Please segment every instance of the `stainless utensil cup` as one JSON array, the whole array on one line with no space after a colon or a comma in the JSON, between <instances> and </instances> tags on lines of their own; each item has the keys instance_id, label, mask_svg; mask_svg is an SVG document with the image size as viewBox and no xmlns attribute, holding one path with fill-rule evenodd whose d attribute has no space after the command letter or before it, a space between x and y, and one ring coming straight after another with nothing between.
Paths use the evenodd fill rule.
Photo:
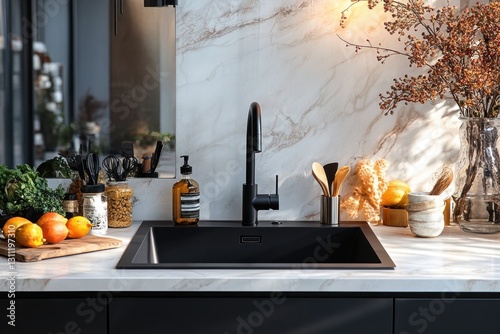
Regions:
<instances>
[{"instance_id":1,"label":"stainless utensil cup","mask_svg":"<svg viewBox=\"0 0 500 334\"><path fill-rule=\"evenodd\" d=\"M333 197L321 195L320 214L320 220L321 224L332 225L338 225L339 223L340 210L339 206L340 202L340 197L338 196Z\"/></svg>"}]
</instances>

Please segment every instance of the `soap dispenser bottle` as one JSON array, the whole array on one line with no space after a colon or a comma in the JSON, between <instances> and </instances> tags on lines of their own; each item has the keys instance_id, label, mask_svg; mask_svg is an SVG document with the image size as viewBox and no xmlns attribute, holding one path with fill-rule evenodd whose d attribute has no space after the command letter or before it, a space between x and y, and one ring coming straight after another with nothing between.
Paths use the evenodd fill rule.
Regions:
<instances>
[{"instance_id":1,"label":"soap dispenser bottle","mask_svg":"<svg viewBox=\"0 0 500 334\"><path fill-rule=\"evenodd\" d=\"M199 186L197 182L191 178L192 168L188 163L189 155L184 155L180 157L184 159L184 165L180 167L182 178L175 183L174 182L172 195L173 201L173 221L177 224L197 224L199 220L200 204L200 195Z\"/></svg>"}]
</instances>

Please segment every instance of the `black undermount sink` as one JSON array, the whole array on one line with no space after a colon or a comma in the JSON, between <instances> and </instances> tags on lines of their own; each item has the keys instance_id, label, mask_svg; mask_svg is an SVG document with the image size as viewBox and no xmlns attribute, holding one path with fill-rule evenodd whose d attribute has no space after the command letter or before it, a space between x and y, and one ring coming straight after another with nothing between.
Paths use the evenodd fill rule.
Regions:
<instances>
[{"instance_id":1,"label":"black undermount sink","mask_svg":"<svg viewBox=\"0 0 500 334\"><path fill-rule=\"evenodd\" d=\"M119 269L194 269L198 268L215 269L255 269L259 268L282 269L393 269L395 265L371 229L366 222L346 222L336 226L321 225L317 222L282 222L278 224L269 222L259 222L259 226L247 227L236 221L205 221L193 226L178 226L166 221L144 221L139 228L116 266Z\"/></svg>"}]
</instances>

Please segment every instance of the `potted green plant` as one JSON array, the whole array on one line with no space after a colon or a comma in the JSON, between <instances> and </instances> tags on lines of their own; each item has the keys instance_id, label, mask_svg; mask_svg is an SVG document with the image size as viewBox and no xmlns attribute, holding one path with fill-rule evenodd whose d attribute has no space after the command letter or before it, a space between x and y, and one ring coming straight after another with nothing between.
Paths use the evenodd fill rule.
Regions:
<instances>
[{"instance_id":1,"label":"potted green plant","mask_svg":"<svg viewBox=\"0 0 500 334\"><path fill-rule=\"evenodd\" d=\"M98 122L104 115L104 112L108 104L104 101L99 100L88 90L85 95L79 100L79 114L78 129L80 133L80 138L83 143L89 140L93 141L94 151L101 151L101 143L99 142L101 129Z\"/></svg>"},{"instance_id":2,"label":"potted green plant","mask_svg":"<svg viewBox=\"0 0 500 334\"><path fill-rule=\"evenodd\" d=\"M40 129L43 139L45 151L56 152L61 141L61 137L64 127L63 103L56 93L53 73L48 71L40 74L38 77L35 85L36 89L36 108L40 123Z\"/></svg>"},{"instance_id":3,"label":"potted green plant","mask_svg":"<svg viewBox=\"0 0 500 334\"><path fill-rule=\"evenodd\" d=\"M137 155L142 157L145 153L150 155L154 152L156 145L157 141L162 141L164 145L170 149L175 149L175 135L168 133L162 133L158 131L152 131L147 127L145 128L141 128L135 132L132 136L134 139L135 148L138 153Z\"/></svg>"},{"instance_id":4,"label":"potted green plant","mask_svg":"<svg viewBox=\"0 0 500 334\"><path fill-rule=\"evenodd\" d=\"M50 188L46 179L40 176L37 171L27 164L24 164L10 170L6 165L0 165L0 209L5 216L22 216L34 222L45 212L57 212L63 215L62 200L65 192L63 187L60 185L55 189Z\"/></svg>"}]
</instances>

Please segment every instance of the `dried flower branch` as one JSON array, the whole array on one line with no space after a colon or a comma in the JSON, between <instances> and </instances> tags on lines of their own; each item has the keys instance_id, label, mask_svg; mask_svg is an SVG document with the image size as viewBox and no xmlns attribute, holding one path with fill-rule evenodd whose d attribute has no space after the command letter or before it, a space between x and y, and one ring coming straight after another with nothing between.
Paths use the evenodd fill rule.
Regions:
<instances>
[{"instance_id":1,"label":"dried flower branch","mask_svg":"<svg viewBox=\"0 0 500 334\"><path fill-rule=\"evenodd\" d=\"M358 162L356 166L355 175L357 175L359 184L355 186L351 195L341 202L341 208L346 211L351 218L358 218L359 212L363 211L366 219L370 221L376 221L380 220L379 211L380 213L380 204L382 195L387 188L388 183L385 179L385 174L388 167L388 163L385 159L380 159L374 162L367 159L365 159Z\"/></svg>"},{"instance_id":2,"label":"dried flower branch","mask_svg":"<svg viewBox=\"0 0 500 334\"><path fill-rule=\"evenodd\" d=\"M355 44L338 37L349 46L355 47L356 52L362 49L376 49L378 62L384 63L389 57L397 55L408 58L410 67L421 68L425 73L417 74L413 76L408 75L395 79L390 91L380 95L380 107L386 114L393 114L399 103L422 103L440 98L451 97L457 104L460 111L460 116L494 118L498 116L500 109L500 2L492 2L488 4L477 3L474 7L467 8L462 12L458 12L455 6L447 6L437 9L425 4L424 0L397 1L393 0L353 0L352 4L342 12L340 22L342 27L346 27L346 12L355 5L365 1L370 10L382 2L385 12L392 13L392 21L384 23L385 29L392 35L398 35L398 41L403 42L403 49L399 50L373 45L369 39L366 44Z\"/></svg>"}]
</instances>

